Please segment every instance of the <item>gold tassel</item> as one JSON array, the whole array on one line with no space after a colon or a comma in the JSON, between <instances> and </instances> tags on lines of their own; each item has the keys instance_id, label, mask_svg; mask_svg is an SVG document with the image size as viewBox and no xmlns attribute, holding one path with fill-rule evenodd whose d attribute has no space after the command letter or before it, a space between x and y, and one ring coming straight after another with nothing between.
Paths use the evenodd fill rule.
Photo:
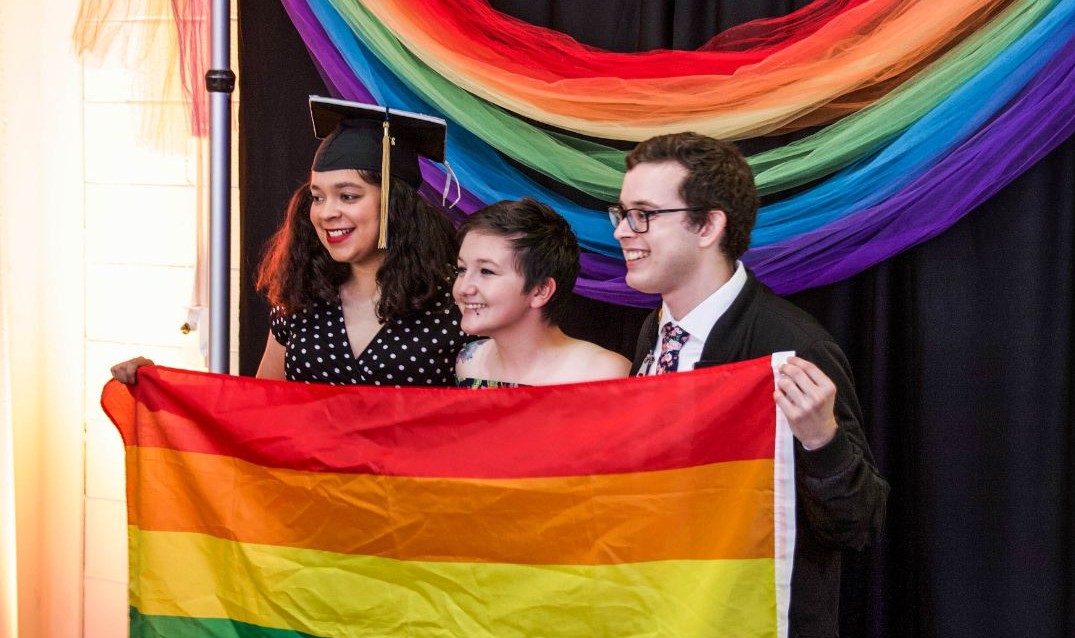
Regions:
<instances>
[{"instance_id":1,"label":"gold tassel","mask_svg":"<svg viewBox=\"0 0 1075 638\"><path fill-rule=\"evenodd\" d=\"M387 119L383 123L384 134L383 139L381 169L380 224L377 249L387 249L387 238L389 203L390 165L390 154L391 138L389 134L389 123Z\"/></svg>"}]
</instances>

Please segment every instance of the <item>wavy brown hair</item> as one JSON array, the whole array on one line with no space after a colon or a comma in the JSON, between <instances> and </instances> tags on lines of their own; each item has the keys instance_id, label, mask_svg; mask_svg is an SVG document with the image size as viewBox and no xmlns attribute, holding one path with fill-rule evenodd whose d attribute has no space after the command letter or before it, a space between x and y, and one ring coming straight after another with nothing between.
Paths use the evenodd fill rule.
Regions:
<instances>
[{"instance_id":1,"label":"wavy brown hair","mask_svg":"<svg viewBox=\"0 0 1075 638\"><path fill-rule=\"evenodd\" d=\"M388 246L385 258L376 275L380 296L376 310L378 318L385 323L418 311L430 309L440 298L454 275L456 248L453 228L448 218L423 200L412 186L394 177L391 181L388 221ZM321 243L309 218L311 198L309 181L294 191L289 201L284 221L267 245L259 266L255 288L271 303L290 315L320 302L335 303L339 301L339 288L350 276L350 265L334 261ZM363 180L371 184L380 184L380 173L358 171Z\"/></svg>"}]
</instances>

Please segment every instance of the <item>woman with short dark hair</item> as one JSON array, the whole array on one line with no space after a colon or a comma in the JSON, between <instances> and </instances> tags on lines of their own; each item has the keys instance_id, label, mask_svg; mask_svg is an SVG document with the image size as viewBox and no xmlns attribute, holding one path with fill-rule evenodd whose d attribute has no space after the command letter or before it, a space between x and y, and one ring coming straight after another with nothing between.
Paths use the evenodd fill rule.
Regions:
<instances>
[{"instance_id":1,"label":"woman with short dark hair","mask_svg":"<svg viewBox=\"0 0 1075 638\"><path fill-rule=\"evenodd\" d=\"M494 387L570 383L627 376L630 363L626 358L589 342L566 336L559 327L579 270L579 245L568 222L546 205L529 198L516 201L503 201L486 207L465 220L458 232L459 243L458 268L453 294L462 312L461 328L469 334L489 337L464 346L455 363L459 385L470 387Z\"/></svg>"}]
</instances>

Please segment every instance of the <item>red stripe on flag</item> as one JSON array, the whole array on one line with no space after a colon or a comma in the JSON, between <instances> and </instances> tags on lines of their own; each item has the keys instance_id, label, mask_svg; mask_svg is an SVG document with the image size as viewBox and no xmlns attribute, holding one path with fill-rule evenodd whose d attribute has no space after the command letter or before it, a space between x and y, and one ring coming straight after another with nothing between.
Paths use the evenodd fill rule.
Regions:
<instances>
[{"instance_id":1,"label":"red stripe on flag","mask_svg":"<svg viewBox=\"0 0 1075 638\"><path fill-rule=\"evenodd\" d=\"M120 430L126 444L230 456L267 467L406 476L494 478L583 475L672 469L720 462L772 458L775 411L770 357L686 373L573 385L478 391L455 389L340 387L266 381L156 367L142 368L136 387L109 382L102 396L102 405Z\"/></svg>"}]
</instances>

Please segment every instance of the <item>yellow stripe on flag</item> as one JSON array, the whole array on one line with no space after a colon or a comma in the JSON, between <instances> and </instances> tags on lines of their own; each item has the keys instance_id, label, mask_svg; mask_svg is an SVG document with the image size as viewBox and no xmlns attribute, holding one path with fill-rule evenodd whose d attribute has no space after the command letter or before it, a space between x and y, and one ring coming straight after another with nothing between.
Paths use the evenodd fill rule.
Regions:
<instances>
[{"instance_id":1,"label":"yellow stripe on flag","mask_svg":"<svg viewBox=\"0 0 1075 638\"><path fill-rule=\"evenodd\" d=\"M719 636L731 638L774 634L776 621L772 559L728 560L682 560L612 565L582 566L407 561L230 541L196 533L146 531L129 527L132 566L140 567L139 587L131 591L131 603L141 614L210 618L227 618L256 625L335 637L462 636L530 637ZM715 599L735 604L711 604Z\"/></svg>"}]
</instances>

